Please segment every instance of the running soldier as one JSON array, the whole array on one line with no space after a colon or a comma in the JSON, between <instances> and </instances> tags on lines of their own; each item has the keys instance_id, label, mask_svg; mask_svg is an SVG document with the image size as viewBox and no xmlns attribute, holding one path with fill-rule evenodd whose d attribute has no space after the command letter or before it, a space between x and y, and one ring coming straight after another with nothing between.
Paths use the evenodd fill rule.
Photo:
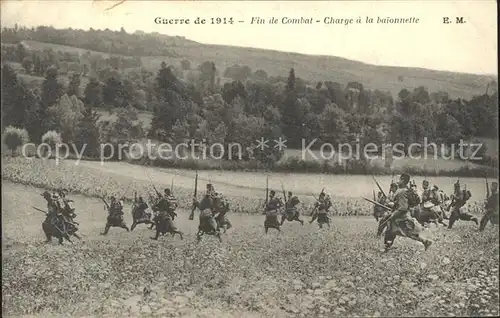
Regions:
<instances>
[{"instance_id":1,"label":"running soldier","mask_svg":"<svg viewBox=\"0 0 500 318\"><path fill-rule=\"evenodd\" d=\"M304 224L303 220L300 220L300 214L298 208L297 210L297 206L300 202L297 196L293 196L292 192L290 190L288 193L288 199L285 203L285 209L280 225L284 225L285 220L291 221L295 221L293 220L300 222L302 226Z\"/></svg>"},{"instance_id":2,"label":"running soldier","mask_svg":"<svg viewBox=\"0 0 500 318\"><path fill-rule=\"evenodd\" d=\"M265 207L264 213L266 216L264 224L265 232L267 234L269 228L274 228L280 232L280 222L278 221L279 209L284 205L281 199L275 196L275 191L271 190L269 194L269 199Z\"/></svg>"},{"instance_id":3,"label":"running soldier","mask_svg":"<svg viewBox=\"0 0 500 318\"><path fill-rule=\"evenodd\" d=\"M393 212L389 217L382 219L378 229L383 228L384 223L388 225L385 230L384 243L386 252L393 244L397 235L410 238L423 243L426 251L432 243L431 241L421 238L419 233L420 229L414 220L413 220L410 215L409 207L418 205L418 201L416 199L412 190L407 187L410 180L410 176L404 172L400 177L400 178L394 201L395 203ZM383 231L379 231L379 236Z\"/></svg>"},{"instance_id":4,"label":"running soldier","mask_svg":"<svg viewBox=\"0 0 500 318\"><path fill-rule=\"evenodd\" d=\"M322 192L319 197L317 202L316 202L312 220L308 223L310 223L314 222L317 218L319 227L322 228L323 224L327 224L329 229L330 227L330 220L328 216L329 209L332 205L332 203L329 195L327 195L323 192Z\"/></svg>"},{"instance_id":5,"label":"running soldier","mask_svg":"<svg viewBox=\"0 0 500 318\"><path fill-rule=\"evenodd\" d=\"M218 226L217 222L214 216L214 203L215 191L211 184L207 184L207 190L204 196L200 202L197 202L195 198L193 198L193 206L197 207L200 211L198 231L197 236L197 241L201 240L201 236L203 236L203 234L216 235L221 242L220 234L220 230Z\"/></svg>"},{"instance_id":6,"label":"running soldier","mask_svg":"<svg viewBox=\"0 0 500 318\"><path fill-rule=\"evenodd\" d=\"M218 192L213 196L212 202L213 206L213 211L218 227L223 229L224 233L233 226L232 225L229 220L227 216L227 212L229 212L229 204L227 200L222 193Z\"/></svg>"},{"instance_id":7,"label":"running soldier","mask_svg":"<svg viewBox=\"0 0 500 318\"><path fill-rule=\"evenodd\" d=\"M154 224L151 220L151 213L148 213L148 210L149 206L144 200L142 196L137 197L137 193L135 191L134 196L134 203L132 208L132 212L133 222L130 229L132 231L139 224Z\"/></svg>"},{"instance_id":8,"label":"running soldier","mask_svg":"<svg viewBox=\"0 0 500 318\"><path fill-rule=\"evenodd\" d=\"M160 234L172 233L172 235L179 234L182 240L183 238L182 232L177 229L174 220L177 215L175 211L178 206L178 202L175 196L172 195L171 190L167 188L164 192L163 196L159 194L160 200L153 208L153 211L159 212L155 218L156 232L156 236L151 238L152 239L157 240Z\"/></svg>"},{"instance_id":9,"label":"running soldier","mask_svg":"<svg viewBox=\"0 0 500 318\"><path fill-rule=\"evenodd\" d=\"M108 211L107 223L106 223L104 232L100 235L107 235L111 227L119 227L125 229L129 232L129 230L124 221L123 216L124 215L122 202L117 200L113 195L110 199L110 204L106 207ZM106 205L108 204L104 201Z\"/></svg>"},{"instance_id":10,"label":"running soldier","mask_svg":"<svg viewBox=\"0 0 500 318\"><path fill-rule=\"evenodd\" d=\"M479 231L483 231L489 220L493 224L499 224L499 203L498 182L492 182L491 187L491 194L486 201L485 205L485 209L486 213L482 218L480 222L480 226Z\"/></svg>"},{"instance_id":11,"label":"running soldier","mask_svg":"<svg viewBox=\"0 0 500 318\"><path fill-rule=\"evenodd\" d=\"M448 229L451 229L453 225L457 220L472 221L478 225L479 223L477 218L470 214L466 212L461 211L462 207L464 207L466 203L471 196L470 191L460 189L460 184L458 180L454 186L454 193L452 197L451 208L451 213L449 218L449 222Z\"/></svg>"}]
</instances>

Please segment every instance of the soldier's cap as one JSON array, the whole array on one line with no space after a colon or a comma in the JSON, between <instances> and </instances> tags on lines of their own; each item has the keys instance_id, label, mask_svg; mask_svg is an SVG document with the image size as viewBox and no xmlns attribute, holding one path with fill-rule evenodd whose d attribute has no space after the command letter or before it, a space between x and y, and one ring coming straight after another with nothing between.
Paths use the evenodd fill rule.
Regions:
<instances>
[{"instance_id":1,"label":"soldier's cap","mask_svg":"<svg viewBox=\"0 0 500 318\"><path fill-rule=\"evenodd\" d=\"M321 194L320 192L320 197L322 197L326 195L323 191Z\"/></svg>"},{"instance_id":2,"label":"soldier's cap","mask_svg":"<svg viewBox=\"0 0 500 318\"><path fill-rule=\"evenodd\" d=\"M428 180L424 180L423 183L424 184L429 184L429 181Z\"/></svg>"},{"instance_id":3,"label":"soldier's cap","mask_svg":"<svg viewBox=\"0 0 500 318\"><path fill-rule=\"evenodd\" d=\"M292 196L292 192L290 190L288 193L289 196Z\"/></svg>"},{"instance_id":4,"label":"soldier's cap","mask_svg":"<svg viewBox=\"0 0 500 318\"><path fill-rule=\"evenodd\" d=\"M498 183L496 182L492 182L491 186L494 187L498 187Z\"/></svg>"},{"instance_id":5,"label":"soldier's cap","mask_svg":"<svg viewBox=\"0 0 500 318\"><path fill-rule=\"evenodd\" d=\"M276 193L274 192L276 191L272 190L271 189L270 194L274 194L273 195Z\"/></svg>"},{"instance_id":6,"label":"soldier's cap","mask_svg":"<svg viewBox=\"0 0 500 318\"><path fill-rule=\"evenodd\" d=\"M410 180L410 175L406 173L402 173L400 177L400 179L404 181L406 183L408 183Z\"/></svg>"},{"instance_id":7,"label":"soldier's cap","mask_svg":"<svg viewBox=\"0 0 500 318\"><path fill-rule=\"evenodd\" d=\"M438 190L439 190L439 188L436 184L435 186L434 184L433 189Z\"/></svg>"},{"instance_id":8,"label":"soldier's cap","mask_svg":"<svg viewBox=\"0 0 500 318\"><path fill-rule=\"evenodd\" d=\"M210 187L214 186L210 183L209 183L205 186Z\"/></svg>"}]
</instances>

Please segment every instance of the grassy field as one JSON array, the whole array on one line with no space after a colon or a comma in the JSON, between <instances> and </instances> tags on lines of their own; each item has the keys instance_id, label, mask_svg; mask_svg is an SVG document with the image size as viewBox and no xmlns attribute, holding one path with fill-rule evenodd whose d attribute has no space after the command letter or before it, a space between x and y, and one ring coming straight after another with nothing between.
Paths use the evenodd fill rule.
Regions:
<instances>
[{"instance_id":1,"label":"grassy field","mask_svg":"<svg viewBox=\"0 0 500 318\"><path fill-rule=\"evenodd\" d=\"M185 210L181 209L176 224L185 234L184 240L164 236L158 241L149 240L154 233L141 224L132 233L113 227L107 237L100 236L106 217L102 201L73 194L83 239L72 245L45 244L41 224L45 216L29 206L44 208L44 200L39 194L43 190L2 181L2 307L4 316L82 316L244 317L413 316L497 316L499 312L498 269L498 230L490 226L480 235L470 223L458 223L452 231L432 227L422 233L434 243L427 252L416 242L399 237L389 253L381 253L382 243L374 237L376 221L367 217L333 217L331 229L319 230L316 224L285 223L282 233L271 232L263 236L263 216L231 214L230 218L234 225L219 244L214 237L206 237L197 245L194 236L198 220L189 221ZM131 224L130 205L125 205L125 222Z\"/></svg>"},{"instance_id":2,"label":"grassy field","mask_svg":"<svg viewBox=\"0 0 500 318\"><path fill-rule=\"evenodd\" d=\"M344 85L352 81L361 82L367 88L388 91L395 97L402 88L412 89L419 86L426 86L429 92L440 91L446 91L454 98L470 98L474 95L483 94L488 83L493 80L497 80L498 77L430 70L426 69L384 66L377 66L332 56L313 56L294 53L230 46L211 45L179 40L173 50L181 58L174 58L162 56L146 57L141 58L144 67L151 71L157 71L164 60L168 64L179 65L181 60L186 59L190 60L193 68L205 61L213 61L222 75L226 67L236 64L247 65L253 70L262 69L272 76L287 76L290 68L294 68L297 76L313 82L330 80L338 82ZM80 48L33 41L25 41L34 49L52 48L59 51L83 54L86 50ZM91 51L92 54L97 54L107 57L108 53ZM399 75L403 77L403 81L398 80Z\"/></svg>"}]
</instances>

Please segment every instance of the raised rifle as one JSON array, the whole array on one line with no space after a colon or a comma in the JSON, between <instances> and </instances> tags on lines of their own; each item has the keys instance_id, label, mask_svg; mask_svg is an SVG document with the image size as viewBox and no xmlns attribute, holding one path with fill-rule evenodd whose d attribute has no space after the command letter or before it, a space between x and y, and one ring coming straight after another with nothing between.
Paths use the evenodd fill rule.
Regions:
<instances>
[{"instance_id":1,"label":"raised rifle","mask_svg":"<svg viewBox=\"0 0 500 318\"><path fill-rule=\"evenodd\" d=\"M490 196L490 191L488 181L487 176L485 176L486 190L486 198L487 200Z\"/></svg>"},{"instance_id":2,"label":"raised rifle","mask_svg":"<svg viewBox=\"0 0 500 318\"><path fill-rule=\"evenodd\" d=\"M266 180L266 191L265 204L267 204L269 200L269 187L268 183L269 185L268 181L269 179L267 175Z\"/></svg>"},{"instance_id":3,"label":"raised rifle","mask_svg":"<svg viewBox=\"0 0 500 318\"><path fill-rule=\"evenodd\" d=\"M286 194L282 181L281 183L282 190L284 197L284 201L286 204L287 201Z\"/></svg>"},{"instance_id":4,"label":"raised rifle","mask_svg":"<svg viewBox=\"0 0 500 318\"><path fill-rule=\"evenodd\" d=\"M373 175L370 172L370 174L372 178L375 182L377 186L384 196L386 199L387 197L387 196L384 191L383 189Z\"/></svg>"},{"instance_id":5,"label":"raised rifle","mask_svg":"<svg viewBox=\"0 0 500 318\"><path fill-rule=\"evenodd\" d=\"M104 197L101 198L102 200L105 204L105 210L108 210L109 212L110 206L109 205L104 198Z\"/></svg>"},{"instance_id":6,"label":"raised rifle","mask_svg":"<svg viewBox=\"0 0 500 318\"><path fill-rule=\"evenodd\" d=\"M196 202L195 201L197 196L197 192L198 176L198 172L196 171L195 181L194 190L193 201L192 210L189 216L189 220L193 220L194 218L194 212L197 206Z\"/></svg>"},{"instance_id":7,"label":"raised rifle","mask_svg":"<svg viewBox=\"0 0 500 318\"><path fill-rule=\"evenodd\" d=\"M172 194L173 192L174 185L174 181L172 178L171 184L171 188L170 189Z\"/></svg>"}]
</instances>

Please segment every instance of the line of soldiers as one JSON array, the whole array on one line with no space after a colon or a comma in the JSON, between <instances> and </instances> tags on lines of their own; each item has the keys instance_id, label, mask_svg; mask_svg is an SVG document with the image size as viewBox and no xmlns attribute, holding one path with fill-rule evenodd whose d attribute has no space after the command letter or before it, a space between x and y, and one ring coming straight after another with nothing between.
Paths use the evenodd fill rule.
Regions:
<instances>
[{"instance_id":1,"label":"line of soldiers","mask_svg":"<svg viewBox=\"0 0 500 318\"><path fill-rule=\"evenodd\" d=\"M404 172L400 177L398 184L392 183L389 193L385 198L379 191L378 200L391 209L391 212L383 217L379 223L377 234L379 236L385 231L384 243L386 252L392 245L397 235L407 237L422 242L426 250L432 243L431 241L421 238L419 233L421 229L413 220L417 220L422 226L425 221L429 221L429 216L434 216L441 224L445 218L449 220L448 229L451 229L457 220L472 221L478 225L478 219L463 209L462 209L471 197L471 193L465 189L461 189L459 181L454 184L454 192L449 199L436 185L430 188L427 180L423 181L423 192L421 196L418 195L417 188L415 183L410 183L410 176ZM483 231L488 221L490 221L494 224L498 224L498 183L493 182L491 186L491 196L488 197L485 203L485 208L486 212L480 222L480 231ZM450 211L450 216L446 216L446 211ZM450 204L446 206L446 202L451 200Z\"/></svg>"},{"instance_id":2,"label":"line of soldiers","mask_svg":"<svg viewBox=\"0 0 500 318\"><path fill-rule=\"evenodd\" d=\"M281 227L286 220L291 221L297 221L303 225L305 223L300 218L300 213L297 206L300 202L297 196L293 196L292 192L288 191L288 197L284 203L282 199L276 196L276 192L272 189L269 194L269 198L265 206L263 214L266 215L264 225L265 233L267 234L269 229L272 228L281 231ZM320 228L325 224L330 227L329 209L333 206L329 195L327 195L322 191L315 204L310 223L317 221ZM277 219L281 213L281 222ZM280 212L280 208L284 208L283 212Z\"/></svg>"},{"instance_id":3,"label":"line of soldiers","mask_svg":"<svg viewBox=\"0 0 500 318\"><path fill-rule=\"evenodd\" d=\"M150 196L151 208L154 213L153 219L151 220L152 214L148 211L149 207L142 196L137 197L137 193L134 194L134 200L132 210L133 223L130 230L132 230L139 224L145 223L151 225L150 230L156 225L156 236L152 238L157 240L160 234L171 233L178 233L182 236L175 225L174 220L177 215L176 211L178 204L176 197L172 194L170 189L166 188L163 195L157 191L157 197ZM107 221L104 232L100 234L106 235L111 227L119 227L129 230L123 218L124 214L123 209L123 199L119 201L113 196L110 199L110 204L105 206L108 211Z\"/></svg>"}]
</instances>

